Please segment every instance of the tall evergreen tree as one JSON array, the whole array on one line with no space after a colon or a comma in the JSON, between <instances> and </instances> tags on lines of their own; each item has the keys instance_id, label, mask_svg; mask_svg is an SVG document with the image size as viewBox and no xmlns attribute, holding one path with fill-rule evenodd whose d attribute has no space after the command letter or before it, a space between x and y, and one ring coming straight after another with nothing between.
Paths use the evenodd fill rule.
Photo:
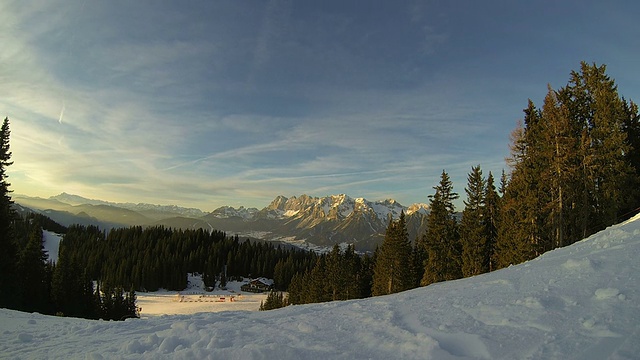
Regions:
<instances>
[{"instance_id":1,"label":"tall evergreen tree","mask_svg":"<svg viewBox=\"0 0 640 360\"><path fill-rule=\"evenodd\" d=\"M327 282L328 290L330 292L332 302L341 298L340 294L347 285L348 283L347 272L344 268L344 263L340 248L336 243L327 257L325 278Z\"/></svg>"},{"instance_id":2,"label":"tall evergreen tree","mask_svg":"<svg viewBox=\"0 0 640 360\"><path fill-rule=\"evenodd\" d=\"M50 313L52 309L50 305L50 281L47 269L47 255L43 246L43 239L42 230L38 224L32 224L25 247L22 250L19 256L17 267L21 284L20 292L20 310L31 312Z\"/></svg>"},{"instance_id":3,"label":"tall evergreen tree","mask_svg":"<svg viewBox=\"0 0 640 360\"><path fill-rule=\"evenodd\" d=\"M590 234L614 223L624 208L626 195L631 189L625 188L625 185L635 183L629 179L636 175L625 156L633 152L625 131L625 122L629 114L613 80L606 73L606 66L582 62L580 71L572 71L569 84L558 91L560 100L567 108L574 132L580 141L580 178L582 182L579 196L575 200L580 200L578 207L583 213L579 216L582 220L579 239Z\"/></svg>"},{"instance_id":4,"label":"tall evergreen tree","mask_svg":"<svg viewBox=\"0 0 640 360\"><path fill-rule=\"evenodd\" d=\"M7 167L12 165L10 147L9 142L10 138L9 119L5 118L0 129L0 307L15 308L17 305L17 297L18 289L16 269L16 261L18 253L13 224L16 218L16 215L12 207L13 202L10 196L11 191L9 189L10 184L7 180Z\"/></svg>"},{"instance_id":5,"label":"tall evergreen tree","mask_svg":"<svg viewBox=\"0 0 640 360\"><path fill-rule=\"evenodd\" d=\"M506 160L511 168L511 173L501 201L500 219L496 244L495 260L497 268L504 267L531 259L540 254L544 244L542 237L542 220L538 211L548 194L541 189L542 173L546 166L537 155L540 143L541 114L530 99L525 110L524 127L522 123L511 133L510 157Z\"/></svg>"},{"instance_id":6,"label":"tall evergreen tree","mask_svg":"<svg viewBox=\"0 0 640 360\"><path fill-rule=\"evenodd\" d=\"M360 258L360 267L357 274L358 292L360 298L372 297L372 291L373 277L375 265L375 261L374 257L369 255L370 254L366 254Z\"/></svg>"},{"instance_id":7,"label":"tall evergreen tree","mask_svg":"<svg viewBox=\"0 0 640 360\"><path fill-rule=\"evenodd\" d=\"M328 257L327 262L327 275L326 277L333 300L347 300L362 297L361 292L361 287L359 277L361 270L361 264L360 259L356 253L353 245L350 245L343 251L336 245Z\"/></svg>"},{"instance_id":8,"label":"tall evergreen tree","mask_svg":"<svg viewBox=\"0 0 640 360\"><path fill-rule=\"evenodd\" d=\"M99 315L96 306L93 284L88 274L70 254L67 254L63 240L60 245L58 261L56 264L52 279L51 292L57 313L66 316L86 318L95 318Z\"/></svg>"},{"instance_id":9,"label":"tall evergreen tree","mask_svg":"<svg viewBox=\"0 0 640 360\"><path fill-rule=\"evenodd\" d=\"M454 192L452 183L447 173L443 170L439 185L434 187L435 191L434 195L430 196L430 207L431 211L428 217L428 224L424 244L426 257L424 274L420 285L425 286L437 282L456 279L462 277L460 260L461 252L459 241L458 226L455 217L455 207L453 203L459 196Z\"/></svg>"},{"instance_id":10,"label":"tall evergreen tree","mask_svg":"<svg viewBox=\"0 0 640 360\"><path fill-rule=\"evenodd\" d=\"M634 149L640 142L627 137L637 135L640 130L636 108L619 96L614 81L605 74L606 67L582 62L580 71L572 71L569 83L558 91L549 88L542 109L538 110L530 100L525 113L524 125L513 132L510 162L511 174L501 202L499 227L495 258L499 267L528 260L548 250L570 244L616 222L621 215L637 207L634 203L640 173L634 166Z\"/></svg>"},{"instance_id":11,"label":"tall evergreen tree","mask_svg":"<svg viewBox=\"0 0 640 360\"><path fill-rule=\"evenodd\" d=\"M422 234L417 236L414 242L410 261L412 269L412 277L414 281L413 287L417 287L421 286L421 281L424 275L425 264L426 258L426 234Z\"/></svg>"},{"instance_id":12,"label":"tall evergreen tree","mask_svg":"<svg viewBox=\"0 0 640 360\"><path fill-rule=\"evenodd\" d=\"M412 248L406 226L406 222L404 212L401 212L399 219L396 221L390 219L383 242L380 247L377 256L374 268L372 291L373 296L384 295L404 291L412 288L415 283L411 263Z\"/></svg>"},{"instance_id":13,"label":"tall evergreen tree","mask_svg":"<svg viewBox=\"0 0 640 360\"><path fill-rule=\"evenodd\" d=\"M483 215L485 223L487 235L487 253L489 265L488 271L492 271L496 269L494 259L495 250L498 234L498 227L500 216L501 199L495 187L493 174L490 172L487 178L484 199L485 202L484 215Z\"/></svg>"},{"instance_id":14,"label":"tall evergreen tree","mask_svg":"<svg viewBox=\"0 0 640 360\"><path fill-rule=\"evenodd\" d=\"M627 102L623 97L624 112L623 129L626 135L626 140L629 150L625 155L625 160L631 167L633 171L625 187L628 191L628 196L624 196L626 200L621 211L622 215L629 216L633 215L637 210L640 205L640 113L637 104L632 101Z\"/></svg>"},{"instance_id":15,"label":"tall evergreen tree","mask_svg":"<svg viewBox=\"0 0 640 360\"><path fill-rule=\"evenodd\" d=\"M571 184L577 176L579 163L578 144L572 130L567 107L560 102L555 91L549 87L544 102L541 114L541 121L543 125L541 133L541 148L538 155L547 166L541 174L540 189L550 196L545 206L539 209L542 219L546 219L547 235L548 241L543 242L548 245L543 251L563 246L567 243L567 229L568 213L574 198Z\"/></svg>"},{"instance_id":16,"label":"tall evergreen tree","mask_svg":"<svg viewBox=\"0 0 640 360\"><path fill-rule=\"evenodd\" d=\"M465 207L463 211L462 218L460 225L460 239L462 251L462 263L461 270L464 277L474 276L489 271L489 251L488 247L489 243L487 227L485 216L485 210L486 206L485 201L486 183L479 165L472 168L468 176L468 183L466 188L467 200L464 201Z\"/></svg>"}]
</instances>

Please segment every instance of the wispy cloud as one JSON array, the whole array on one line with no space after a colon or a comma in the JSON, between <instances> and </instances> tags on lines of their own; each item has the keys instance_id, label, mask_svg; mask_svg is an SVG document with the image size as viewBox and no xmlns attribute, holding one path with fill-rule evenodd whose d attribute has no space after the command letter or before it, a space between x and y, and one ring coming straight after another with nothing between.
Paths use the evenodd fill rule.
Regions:
<instances>
[{"instance_id":1,"label":"wispy cloud","mask_svg":"<svg viewBox=\"0 0 640 360\"><path fill-rule=\"evenodd\" d=\"M123 201L173 202L207 208L222 204L262 206L276 195L345 193L367 197L395 197L403 203L425 200L443 169L449 171L460 194L471 166L481 164L486 171L500 172L507 149L508 135L532 91L539 86L541 98L550 79L541 80L538 75L550 67L548 61L520 63L527 53L533 60L536 51L512 42L516 37L487 26L487 35L477 34L486 19L472 16L479 6L470 4L470 10L460 13L457 6L418 2L412 4L386 4L368 9L274 0L258 5L240 2L185 4L117 1L110 3L53 0L49 2L7 1L0 4L0 64L0 109L11 119L14 160L10 173L15 191L50 195L62 191ZM562 59L562 81L569 73Z\"/></svg>"}]
</instances>

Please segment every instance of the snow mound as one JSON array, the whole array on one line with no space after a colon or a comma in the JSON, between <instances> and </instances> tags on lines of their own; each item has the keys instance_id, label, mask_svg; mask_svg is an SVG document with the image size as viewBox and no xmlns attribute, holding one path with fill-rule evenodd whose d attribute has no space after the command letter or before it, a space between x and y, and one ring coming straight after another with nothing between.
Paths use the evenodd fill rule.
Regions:
<instances>
[{"instance_id":1,"label":"snow mound","mask_svg":"<svg viewBox=\"0 0 640 360\"><path fill-rule=\"evenodd\" d=\"M526 263L468 279L436 284L394 295L359 300L296 306L265 312L219 312L150 317L146 319L128 319L123 322L108 322L46 316L0 309L0 354L7 358L48 358L261 359L536 359L635 359L640 352L640 222L636 219L614 226L571 246L553 251Z\"/></svg>"}]
</instances>

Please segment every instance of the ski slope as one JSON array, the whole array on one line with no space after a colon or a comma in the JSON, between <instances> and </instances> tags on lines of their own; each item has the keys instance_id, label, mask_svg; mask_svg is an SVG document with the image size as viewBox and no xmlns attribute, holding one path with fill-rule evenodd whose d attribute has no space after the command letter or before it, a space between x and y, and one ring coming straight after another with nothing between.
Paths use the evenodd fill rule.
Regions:
<instances>
[{"instance_id":1,"label":"ski slope","mask_svg":"<svg viewBox=\"0 0 640 360\"><path fill-rule=\"evenodd\" d=\"M120 322L94 321L29 314L0 309L0 358L175 359L638 359L640 353L640 221L637 217L625 223L611 227L571 246L553 251L526 263L476 277L438 284L388 296L359 300L297 306L265 312L235 311L157 316Z\"/></svg>"}]
</instances>

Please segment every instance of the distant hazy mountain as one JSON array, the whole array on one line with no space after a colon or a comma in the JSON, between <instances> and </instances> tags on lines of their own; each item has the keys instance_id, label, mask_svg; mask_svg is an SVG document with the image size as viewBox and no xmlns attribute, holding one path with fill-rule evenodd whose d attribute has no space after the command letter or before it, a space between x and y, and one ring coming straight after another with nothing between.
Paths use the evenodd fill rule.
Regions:
<instances>
[{"instance_id":1,"label":"distant hazy mountain","mask_svg":"<svg viewBox=\"0 0 640 360\"><path fill-rule=\"evenodd\" d=\"M86 225L92 224L107 228L114 227L138 225L163 225L167 227L189 229L199 228L220 230L245 237L276 241L285 241L329 247L337 243L354 243L358 250L373 250L382 240L390 218L397 219L403 210L406 215L407 225L411 241L425 230L428 208L426 204L416 204L406 207L391 199L380 201L369 201L363 198L352 198L344 194L321 197L313 197L306 195L289 197L278 196L264 209L223 206L208 214L197 209L168 205L117 203L88 199L75 195L63 193L46 199L18 195L14 196L15 203L45 213L57 222L67 226L74 223Z\"/></svg>"},{"instance_id":2,"label":"distant hazy mountain","mask_svg":"<svg viewBox=\"0 0 640 360\"><path fill-rule=\"evenodd\" d=\"M187 208L174 205L158 205L143 203L116 203L99 200L89 199L80 196L64 193L48 198L51 200L56 200L66 204L75 205L89 204L92 205L106 205L131 210L139 213L153 220L159 220L178 215L186 217L198 218L203 216L207 213L195 208Z\"/></svg>"},{"instance_id":3,"label":"distant hazy mountain","mask_svg":"<svg viewBox=\"0 0 640 360\"><path fill-rule=\"evenodd\" d=\"M64 202L54 197L47 199L36 197L31 197L20 195L13 195L12 198L18 204L38 212L43 213L62 225L68 226L73 224L90 225L96 225L103 228L124 227L135 225L144 225L152 223L152 219L137 212L116 206L110 205L94 200L89 200L90 203L80 204L72 200L72 204ZM76 199L81 197L73 197Z\"/></svg>"}]
</instances>

